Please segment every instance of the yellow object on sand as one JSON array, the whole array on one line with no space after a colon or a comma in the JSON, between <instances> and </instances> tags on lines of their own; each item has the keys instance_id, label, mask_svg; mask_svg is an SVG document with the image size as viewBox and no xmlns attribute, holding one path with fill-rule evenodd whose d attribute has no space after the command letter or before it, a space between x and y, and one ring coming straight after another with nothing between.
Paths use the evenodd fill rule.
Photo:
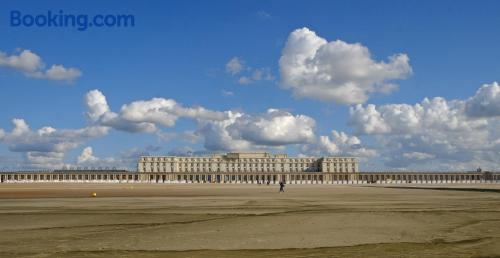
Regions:
<instances>
[{"instance_id":1,"label":"yellow object on sand","mask_svg":"<svg viewBox=\"0 0 500 258\"><path fill-rule=\"evenodd\" d=\"M92 197L96 197L97 195L94 191L92 194Z\"/></svg>"}]
</instances>

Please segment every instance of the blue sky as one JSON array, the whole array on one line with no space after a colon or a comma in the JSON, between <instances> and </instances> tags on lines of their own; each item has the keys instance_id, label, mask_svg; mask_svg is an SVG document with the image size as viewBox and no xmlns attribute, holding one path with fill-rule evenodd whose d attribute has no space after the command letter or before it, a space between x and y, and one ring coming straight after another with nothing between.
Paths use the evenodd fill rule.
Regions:
<instances>
[{"instance_id":1,"label":"blue sky","mask_svg":"<svg viewBox=\"0 0 500 258\"><path fill-rule=\"evenodd\" d=\"M174 125L166 126L157 121L144 121L156 125L156 131L127 132L119 129L116 123L89 120L85 95L94 88L104 95L111 112L119 113L122 105L154 98L172 99L186 108L202 107L215 112L239 112L247 118L227 130L234 140L240 140L244 149L260 149L297 155L357 155L363 157L364 169L435 169L473 169L477 166L496 167L495 158L500 157L500 143L494 143L498 138L498 115L495 111L475 116L461 106L472 107L475 100L486 93L488 109L496 110L499 99L494 82L500 81L500 21L498 1L320 1L309 2L301 1L149 1L145 4L137 1L18 1L0 3L0 51L8 58L29 50L42 59L46 70L54 64L77 69L82 74L69 80L29 75L26 71L0 62L0 125L5 135L0 143L1 168L43 168L43 159L47 157L47 168L69 165L114 165L133 160L136 154L166 154L173 151L213 152L234 150L223 146L207 148L207 131L199 129L210 125L210 119L178 115ZM398 85L398 89L386 94L373 90L365 101L344 101L333 98L322 99L305 94L296 94L294 89L312 90L301 82L316 79L292 77L299 82L288 88L279 62L292 32L304 27L329 43L338 40L349 44L359 43L369 51L371 61L390 63L389 57L400 53L406 55L411 71L399 72L397 80L375 74L371 76L387 78L375 84ZM9 22L11 10L18 10L25 14L36 14L62 10L67 14L133 14L136 26L124 28L91 28L82 32L70 27L11 27ZM397 103L412 105L437 96L444 98L451 107L445 111L460 117L448 117L451 122L458 120L460 125L453 137L462 142L428 140L428 136L445 135L449 124L435 124L428 115L420 114L415 128L404 131L397 127L405 120L389 121ZM58 130L103 126L107 131L98 135L72 141L70 147L56 148L67 143L61 135L56 139L37 136L28 144L11 135L13 118L23 119L34 133L41 127L49 126ZM360 127L367 121L354 119L351 110L360 103L366 118L368 104L374 104L384 121L379 131ZM293 121L283 134L250 133L238 128L250 128L257 121L270 122L270 128L255 127L265 132L277 123L276 117L290 117ZM233 74L225 67L234 57L244 67ZM347 60L332 60L337 56L334 52L324 56L323 65L341 64ZM264 76L246 84L238 83L241 77L251 77L257 71L263 72ZM302 115L314 120L312 135L303 125ZM402 138L409 139L408 146L393 147ZM485 135L482 142L469 143L477 134ZM331 134L332 130L346 133L347 140ZM283 113L265 116L269 108L278 109ZM463 143L479 146L466 152ZM326 83L322 89L339 86L334 83ZM334 70L328 71L336 76L345 77ZM329 141L321 143L321 136L329 137ZM171 137L158 137L165 132ZM464 103L452 104L454 99ZM479 92L483 84L489 85Z\"/></svg>"}]
</instances>

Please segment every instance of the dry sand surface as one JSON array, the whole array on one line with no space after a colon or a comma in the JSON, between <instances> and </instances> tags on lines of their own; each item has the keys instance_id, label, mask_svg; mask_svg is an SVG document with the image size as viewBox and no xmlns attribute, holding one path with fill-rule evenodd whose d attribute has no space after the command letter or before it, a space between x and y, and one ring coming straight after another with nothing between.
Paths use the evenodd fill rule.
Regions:
<instances>
[{"instance_id":1,"label":"dry sand surface","mask_svg":"<svg viewBox=\"0 0 500 258\"><path fill-rule=\"evenodd\" d=\"M405 186L401 187L361 186L287 185L286 193L280 194L276 186L242 185L160 185L138 184L1 184L0 189L0 257L26 256L31 257L348 257L500 257L500 185ZM90 197L92 192L98 193L96 198Z\"/></svg>"}]
</instances>

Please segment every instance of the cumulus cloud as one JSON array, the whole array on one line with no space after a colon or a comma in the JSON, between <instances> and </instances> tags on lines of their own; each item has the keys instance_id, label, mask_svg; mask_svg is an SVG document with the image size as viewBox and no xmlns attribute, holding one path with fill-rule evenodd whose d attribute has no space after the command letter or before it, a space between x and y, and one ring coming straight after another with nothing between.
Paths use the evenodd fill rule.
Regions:
<instances>
[{"instance_id":1,"label":"cumulus cloud","mask_svg":"<svg viewBox=\"0 0 500 258\"><path fill-rule=\"evenodd\" d=\"M389 57L387 62L373 60L369 49L359 43L352 44L339 40L329 42L325 39L317 36L315 32L303 27L292 32L289 36L279 62L282 84L283 88L292 90L295 96L322 100L345 104L356 104L366 102L371 94L376 92L389 93L398 88L391 81L405 78L413 72L409 62L407 54L397 54Z\"/></svg>"},{"instance_id":2,"label":"cumulus cloud","mask_svg":"<svg viewBox=\"0 0 500 258\"><path fill-rule=\"evenodd\" d=\"M320 136L312 142L308 144L302 145L301 150L304 154L318 156L328 156L332 155L337 156L355 156L363 158L367 158L376 156L377 154L375 150L363 146L361 141L358 137L354 136L350 136L344 132L340 132L333 130L331 136Z\"/></svg>"},{"instance_id":3,"label":"cumulus cloud","mask_svg":"<svg viewBox=\"0 0 500 258\"><path fill-rule=\"evenodd\" d=\"M0 66L3 66L11 68L20 70L27 73L31 73L43 68L44 64L39 56L29 50L23 50L17 55L14 54L9 56L5 53L0 51Z\"/></svg>"},{"instance_id":4,"label":"cumulus cloud","mask_svg":"<svg viewBox=\"0 0 500 258\"><path fill-rule=\"evenodd\" d=\"M0 51L0 66L8 67L9 68L22 71L28 77L44 79L64 81L72 81L82 75L82 73L79 69L75 68L67 68L62 65L58 65L54 64L49 69L45 69L45 65L40 57L36 54L29 50L22 50L19 54L15 54L9 55L5 53Z\"/></svg>"},{"instance_id":5,"label":"cumulus cloud","mask_svg":"<svg viewBox=\"0 0 500 258\"><path fill-rule=\"evenodd\" d=\"M95 124L99 124L107 127L111 127L117 130L125 131L130 132L147 132L154 133L157 129L153 123L128 121L120 116L120 115L111 111L108 104L105 96L98 90L91 90L86 94L85 99L85 103L87 107L88 112L87 110L86 114L90 121Z\"/></svg>"},{"instance_id":6,"label":"cumulus cloud","mask_svg":"<svg viewBox=\"0 0 500 258\"><path fill-rule=\"evenodd\" d=\"M235 138L240 138L258 145L265 145L274 146L303 143L310 141L315 137L314 133L315 121L310 117L303 115L294 115L285 111L274 109L269 109L265 114L257 115L250 115L246 114L237 118L233 124L228 127L230 134Z\"/></svg>"},{"instance_id":7,"label":"cumulus cloud","mask_svg":"<svg viewBox=\"0 0 500 258\"><path fill-rule=\"evenodd\" d=\"M194 119L207 120L220 120L226 118L223 112L209 110L202 107L184 107L173 99L154 98L148 101L135 101L130 104L122 106L121 113L125 119L133 121L143 121L161 124L168 127L173 125L178 117L182 117Z\"/></svg>"},{"instance_id":8,"label":"cumulus cloud","mask_svg":"<svg viewBox=\"0 0 500 258\"><path fill-rule=\"evenodd\" d=\"M204 147L209 150L221 150L226 151L243 150L247 150L252 149L251 143L245 140L233 137L228 131L228 127L235 123L236 119L244 115L243 113L228 111L226 111L227 119L219 121L199 121L198 126L197 134L204 139Z\"/></svg>"},{"instance_id":9,"label":"cumulus cloud","mask_svg":"<svg viewBox=\"0 0 500 258\"><path fill-rule=\"evenodd\" d=\"M88 92L85 96L85 103L87 107L88 111L86 114L89 119L93 121L97 121L105 114L110 111L106 98L102 92L96 89Z\"/></svg>"},{"instance_id":10,"label":"cumulus cloud","mask_svg":"<svg viewBox=\"0 0 500 258\"><path fill-rule=\"evenodd\" d=\"M44 78L52 80L58 80L71 81L81 76L82 72L78 69L74 68L67 68L61 65L52 65L51 68L50 68L43 73L40 74L41 78Z\"/></svg>"},{"instance_id":11,"label":"cumulus cloud","mask_svg":"<svg viewBox=\"0 0 500 258\"><path fill-rule=\"evenodd\" d=\"M64 153L58 152L43 152L31 151L25 153L25 164L20 168L37 169L59 169L67 165L63 160L65 155Z\"/></svg>"},{"instance_id":12,"label":"cumulus cloud","mask_svg":"<svg viewBox=\"0 0 500 258\"><path fill-rule=\"evenodd\" d=\"M91 167L122 167L126 165L126 164L121 163L122 161L121 159L112 157L102 158L98 157L94 155L92 147L85 147L77 158L76 163L77 166L83 166L87 168Z\"/></svg>"},{"instance_id":13,"label":"cumulus cloud","mask_svg":"<svg viewBox=\"0 0 500 258\"><path fill-rule=\"evenodd\" d=\"M202 107L184 107L173 99L155 98L148 100L144 100L136 101L123 105L119 113L111 112L105 96L98 90L92 90L87 93L85 97L85 102L88 109L87 116L94 123L120 130L130 132L142 132L153 133L158 131L157 124L166 127L171 127L175 125L177 119L181 117L202 120L208 119L213 120L220 120L225 119L225 114L221 112L209 110Z\"/></svg>"},{"instance_id":14,"label":"cumulus cloud","mask_svg":"<svg viewBox=\"0 0 500 258\"><path fill-rule=\"evenodd\" d=\"M422 102L414 105L402 104L388 104L377 107L371 104L365 107L358 105L350 108L350 115L349 124L355 127L358 134L383 134L387 133L396 134L416 134L430 130L453 131L466 131L471 132L478 130L487 125L487 120L481 119L469 119L464 111L465 101L449 101L440 97L436 97L432 99L425 98Z\"/></svg>"},{"instance_id":15,"label":"cumulus cloud","mask_svg":"<svg viewBox=\"0 0 500 258\"><path fill-rule=\"evenodd\" d=\"M123 105L119 113L111 112L105 96L99 90L93 90L86 93L85 101L88 110L86 115L93 124L130 132L136 132L155 133L161 140L181 139L192 142L202 140L206 148L211 151L216 150L230 151L237 150L251 150L280 147L287 145L304 143L310 141L314 138L315 121L310 117L303 115L294 115L285 111L270 108L265 114L246 114L242 112L228 111L215 111L206 109L202 107L185 107L171 99L157 98L136 101ZM187 131L183 133L165 132L161 131L158 127L174 127L178 118L186 118L194 120L197 125L197 131Z\"/></svg>"},{"instance_id":16,"label":"cumulus cloud","mask_svg":"<svg viewBox=\"0 0 500 258\"><path fill-rule=\"evenodd\" d=\"M313 140L315 136L314 131L315 123L314 119L304 115L294 115L286 111L274 109L269 109L266 113L260 114L247 114L239 112L226 111L227 119L219 121L202 121L198 126L197 134L204 139L204 147L211 151L260 150L270 148L279 148L288 145L307 143Z\"/></svg>"},{"instance_id":17,"label":"cumulus cloud","mask_svg":"<svg viewBox=\"0 0 500 258\"><path fill-rule=\"evenodd\" d=\"M163 140L179 139L193 143L202 142L207 151L276 150L283 150L284 146L307 144L315 141L315 120L310 117L277 109L270 109L260 114L249 114L239 111L216 111L197 106L193 107L185 107L172 99L158 98L135 101L122 105L120 112L113 112L110 107L104 94L98 90L90 90L85 96L84 101L87 108L86 116L91 125L78 129L58 129L48 126L42 127L35 131L30 129L29 125L22 119L13 119L14 128L7 133L0 129L0 138L8 147L10 151L24 153L26 157L26 162L34 167L42 166L43 162L47 164L46 168L59 168L66 165L63 161L66 153L78 147L89 140L106 135L110 129L132 132L153 133ZM122 159L100 158L95 156L91 147L86 147L76 159L76 164L80 165L101 163L106 164L118 163ZM173 127L179 118L190 119L196 123L196 130L192 131L188 130L181 132L163 132L161 127Z\"/></svg>"},{"instance_id":18,"label":"cumulus cloud","mask_svg":"<svg viewBox=\"0 0 500 258\"><path fill-rule=\"evenodd\" d=\"M10 133L6 133L0 138L7 146L10 151L23 153L25 154L28 167L41 168L58 168L64 165L63 160L65 153L70 150L76 148L83 143L91 139L102 137L108 133L108 128L100 126L93 126L77 129L56 129L49 126L43 127L35 131L31 130L28 124L22 119L13 119L12 122L14 126Z\"/></svg>"},{"instance_id":19,"label":"cumulus cloud","mask_svg":"<svg viewBox=\"0 0 500 258\"><path fill-rule=\"evenodd\" d=\"M64 152L77 146L86 140L101 137L107 134L108 130L107 128L99 126L93 126L77 129L57 129L50 127L42 127L36 131L32 131L23 119L13 119L12 124L13 122L14 127L10 133L6 133L3 140L11 151L20 152L36 151L43 152Z\"/></svg>"},{"instance_id":20,"label":"cumulus cloud","mask_svg":"<svg viewBox=\"0 0 500 258\"><path fill-rule=\"evenodd\" d=\"M27 133L30 131L29 127L26 122L22 119L17 119L17 118L12 120L14 127L10 135L14 137L17 137Z\"/></svg>"},{"instance_id":21,"label":"cumulus cloud","mask_svg":"<svg viewBox=\"0 0 500 258\"><path fill-rule=\"evenodd\" d=\"M90 162L94 162L98 161L98 158L93 155L93 151L92 147L85 147L82 152L77 158L77 164L87 163Z\"/></svg>"},{"instance_id":22,"label":"cumulus cloud","mask_svg":"<svg viewBox=\"0 0 500 258\"><path fill-rule=\"evenodd\" d=\"M500 135L498 131L500 121L495 114L496 97L494 93L498 84L494 83L480 88L474 96L466 100L449 100L439 97L430 99L426 98L421 102L413 105L405 104L387 104L378 106L372 105L351 107L349 122L357 134L374 136L383 155L387 166L402 168L412 166L420 167L439 166L445 169L470 169L475 166L494 167L496 163L492 160L500 158Z\"/></svg>"},{"instance_id":23,"label":"cumulus cloud","mask_svg":"<svg viewBox=\"0 0 500 258\"><path fill-rule=\"evenodd\" d=\"M83 149L81 153L76 160L76 165L80 167L90 168L95 167L112 167L119 168L136 169L137 160L138 160L140 156L145 156L150 155L155 152L156 152L162 148L155 146L147 146L144 148L135 148L129 149L119 153L116 157L101 157L95 156L92 147L87 146Z\"/></svg>"},{"instance_id":24,"label":"cumulus cloud","mask_svg":"<svg viewBox=\"0 0 500 258\"><path fill-rule=\"evenodd\" d=\"M496 81L490 84L486 84L479 88L473 97L469 98L466 102L466 112L468 116L475 117L491 117L500 116L500 86Z\"/></svg>"},{"instance_id":25,"label":"cumulus cloud","mask_svg":"<svg viewBox=\"0 0 500 258\"><path fill-rule=\"evenodd\" d=\"M160 139L167 141L174 139L182 139L192 143L202 141L205 148L209 151L265 150L280 148L290 145L308 144L316 141L315 130L315 119L304 115L295 115L287 111L276 109L270 109L261 114L249 114L239 111L215 111L206 109L202 107L184 107L173 99L155 98L148 100L138 100L122 106L119 114L111 111L104 95L99 90L92 90L87 93L85 100L88 110L86 114L90 121L96 125L104 126L124 131L135 132L155 133ZM175 125L178 118L186 118L194 120L197 125L196 131L187 131L182 133L160 131L159 126L166 127L171 127Z\"/></svg>"},{"instance_id":26,"label":"cumulus cloud","mask_svg":"<svg viewBox=\"0 0 500 258\"><path fill-rule=\"evenodd\" d=\"M376 105L370 104L365 107L359 104L356 106L350 108L350 117L348 123L355 128L355 131L359 134L363 133L367 134L386 133L390 131L390 128L385 122L378 110L376 110Z\"/></svg>"}]
</instances>

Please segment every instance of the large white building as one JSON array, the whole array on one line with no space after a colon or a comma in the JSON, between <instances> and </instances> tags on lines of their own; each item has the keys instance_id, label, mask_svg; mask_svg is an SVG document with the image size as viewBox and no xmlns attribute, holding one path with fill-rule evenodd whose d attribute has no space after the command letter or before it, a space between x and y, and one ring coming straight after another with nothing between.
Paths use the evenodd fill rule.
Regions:
<instances>
[{"instance_id":1,"label":"large white building","mask_svg":"<svg viewBox=\"0 0 500 258\"><path fill-rule=\"evenodd\" d=\"M201 157L151 156L144 156L139 158L137 171L99 169L95 170L65 170L43 171L22 171L0 172L0 183L33 182L91 182L140 183L241 183L276 184L283 181L289 184L332 184L415 183L419 184L440 183L463 183L500 182L500 173L484 171L458 172L413 172L409 171L391 172L360 172L357 158L353 157L289 157L284 154L273 155L268 153L256 152L250 153L231 153Z\"/></svg>"},{"instance_id":2,"label":"large white building","mask_svg":"<svg viewBox=\"0 0 500 258\"><path fill-rule=\"evenodd\" d=\"M143 173L254 173L282 173L305 172L355 173L359 172L359 166L357 158L353 157L289 157L285 154L271 154L263 152L236 152L238 153L217 154L200 157L157 156L145 156L141 157L138 163L138 172Z\"/></svg>"}]
</instances>

